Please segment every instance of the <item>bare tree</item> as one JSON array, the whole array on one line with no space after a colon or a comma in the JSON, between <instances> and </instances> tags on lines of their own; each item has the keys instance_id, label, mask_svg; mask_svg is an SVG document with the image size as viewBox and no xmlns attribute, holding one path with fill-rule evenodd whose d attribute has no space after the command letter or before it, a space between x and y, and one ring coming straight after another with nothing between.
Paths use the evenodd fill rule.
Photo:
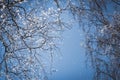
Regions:
<instances>
[{"instance_id":1,"label":"bare tree","mask_svg":"<svg viewBox=\"0 0 120 80\"><path fill-rule=\"evenodd\" d=\"M47 79L46 75L45 77L46 72L44 68L41 56L44 53L51 53L47 55L50 58L52 63L53 52L57 47L57 43L56 39L60 39L59 38L58 34L62 31L63 31L65 27L69 28L69 25L61 18L65 17L63 16L64 12L68 11L69 12L74 16L72 17L78 21L81 25L86 34L86 52L89 58L90 59L95 70L95 75L94 79L97 80L116 80L120 79L120 55L119 51L120 43L119 39L120 23L120 1L118 0L55 0L46 2L46 0L42 0L30 1L26 2L23 0L1 0L0 3L0 42L2 43L4 52L3 55L1 52L0 63L0 77L3 79L13 79L27 80L32 79L36 80L41 79ZM51 2L56 4L56 8L51 8L50 5L52 5ZM49 9L47 9L48 7L49 5ZM49 4L48 6L46 5Z\"/></svg>"},{"instance_id":2,"label":"bare tree","mask_svg":"<svg viewBox=\"0 0 120 80\"><path fill-rule=\"evenodd\" d=\"M90 22L93 23L89 26L93 25L92 26L89 31L87 37L88 37L86 43L89 56L91 56L91 59L93 63L94 67L96 70L95 76L95 80L119 80L120 76L120 65L119 67L120 62L119 49L120 51L119 46L120 46L119 35L118 37L119 33L120 15L119 11L120 5L118 5L119 1L115 1L114 3L114 0L110 1L106 1L100 0L101 1L93 0L92 4L90 4L90 7L93 12L92 13L92 17L91 15ZM93 27L94 29L94 30L92 29ZM110 8L112 9L109 9Z\"/></svg>"},{"instance_id":3,"label":"bare tree","mask_svg":"<svg viewBox=\"0 0 120 80\"><path fill-rule=\"evenodd\" d=\"M94 66L95 72L94 79L97 80L119 80L120 78L120 48L119 50L120 44L119 46L120 42L119 40L120 38L120 1L118 0L81 0L67 0L68 2L66 8L62 9L65 10L70 10L76 20L79 21L80 25L80 27L82 27L86 34L86 51L87 55L91 61L92 63L93 68ZM58 3L62 3L60 2L61 1L55 0L58 7L62 6Z\"/></svg>"},{"instance_id":4,"label":"bare tree","mask_svg":"<svg viewBox=\"0 0 120 80\"><path fill-rule=\"evenodd\" d=\"M48 55L48 63L52 62L53 54L55 49L57 49L57 44L59 40L60 36L59 35L62 30L64 30L64 26L68 26L67 23L61 21L60 14L61 13L59 9L55 9L51 7L48 8L50 9L46 9L42 6L40 6L41 2L31 1L33 2L26 2L23 0L3 0L1 1L0 2L0 42L1 42L4 49L5 49L2 53L1 51L0 66L0 79L11 80L47 80L46 72L45 67L43 64L43 60L41 59L45 53L47 57Z\"/></svg>"},{"instance_id":5,"label":"bare tree","mask_svg":"<svg viewBox=\"0 0 120 80\"><path fill-rule=\"evenodd\" d=\"M92 0L88 3L89 5L88 7L84 9L86 13L85 14L85 18L89 21L85 21L85 24L88 23L88 24L84 26L88 26L89 27L84 27L83 25L83 29L86 33L86 50L87 54L90 58L92 63L93 68L94 66L95 72L94 79L97 80L119 80L120 78L120 65L119 67L120 61L119 50L120 44L119 37L120 29L119 31L120 17L120 8L119 1L115 0L107 0L109 1L101 0ZM76 15L79 16L79 14Z\"/></svg>"}]
</instances>

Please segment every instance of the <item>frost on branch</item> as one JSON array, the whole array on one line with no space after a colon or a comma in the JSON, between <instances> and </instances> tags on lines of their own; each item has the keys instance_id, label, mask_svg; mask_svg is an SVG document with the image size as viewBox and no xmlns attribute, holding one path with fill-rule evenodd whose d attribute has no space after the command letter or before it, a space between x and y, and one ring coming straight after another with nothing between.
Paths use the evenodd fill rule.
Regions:
<instances>
[{"instance_id":1,"label":"frost on branch","mask_svg":"<svg viewBox=\"0 0 120 80\"><path fill-rule=\"evenodd\" d=\"M28 79L37 80L46 78L46 76L47 72L45 68L49 67L51 61L49 60L52 60L54 51L55 50L57 49L57 45L60 40L60 35L61 31L67 26L61 20L60 18L59 11L52 8L47 9L41 8L38 6L31 6L32 10L31 8L28 12L28 7L23 6L26 4L21 0L9 1L5 0L0 3L1 6L2 4L2 8L0 8L0 41L5 49L2 53L4 53L3 56L3 58L0 58L0 79L16 80L30 80ZM47 62L44 62L43 58L47 59L45 61ZM61 27L62 25L62 29Z\"/></svg>"}]
</instances>

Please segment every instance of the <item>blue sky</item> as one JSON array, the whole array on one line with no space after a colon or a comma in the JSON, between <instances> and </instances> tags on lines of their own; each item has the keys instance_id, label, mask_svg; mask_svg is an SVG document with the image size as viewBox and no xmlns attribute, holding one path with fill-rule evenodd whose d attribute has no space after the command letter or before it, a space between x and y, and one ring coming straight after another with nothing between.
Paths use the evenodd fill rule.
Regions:
<instances>
[{"instance_id":1,"label":"blue sky","mask_svg":"<svg viewBox=\"0 0 120 80\"><path fill-rule=\"evenodd\" d=\"M49 80L92 80L92 68L90 66L86 66L86 62L84 61L88 58L85 55L85 51L84 47L83 47L79 44L84 43L85 39L84 36L84 32L83 34L82 30L80 30L77 24L75 25L74 26L71 30L69 30L65 31L62 36L63 36L63 40L62 43L63 43L60 47L61 52L62 56L61 55L62 59L59 59L60 56L55 58L54 61L55 61L54 63L54 67L59 71L54 72L50 77L51 79Z\"/></svg>"}]
</instances>

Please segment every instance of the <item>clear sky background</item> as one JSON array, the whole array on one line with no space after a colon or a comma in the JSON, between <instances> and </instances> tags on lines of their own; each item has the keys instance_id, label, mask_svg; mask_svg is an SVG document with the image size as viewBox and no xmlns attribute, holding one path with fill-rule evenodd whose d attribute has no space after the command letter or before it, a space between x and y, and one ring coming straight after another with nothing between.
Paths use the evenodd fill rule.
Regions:
<instances>
[{"instance_id":1,"label":"clear sky background","mask_svg":"<svg viewBox=\"0 0 120 80\"><path fill-rule=\"evenodd\" d=\"M54 66L57 71L55 73L54 71L52 75L51 75L49 80L92 80L92 74L93 76L92 68L90 66L86 66L86 62L84 61L88 58L85 55L85 51L84 47L81 46L81 43L82 45L85 41L84 34L82 31L83 30L80 30L77 24L70 30L68 30L63 33L63 39L62 43L63 43L60 47L61 52L62 56L61 56L62 58L61 59L59 58L60 56L59 57L55 57L54 62Z\"/></svg>"}]
</instances>

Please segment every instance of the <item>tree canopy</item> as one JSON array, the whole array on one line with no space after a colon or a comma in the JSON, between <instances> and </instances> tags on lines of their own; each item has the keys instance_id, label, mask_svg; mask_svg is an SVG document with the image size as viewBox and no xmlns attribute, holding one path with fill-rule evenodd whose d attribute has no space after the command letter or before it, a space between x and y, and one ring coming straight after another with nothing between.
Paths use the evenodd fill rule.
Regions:
<instances>
[{"instance_id":1,"label":"tree canopy","mask_svg":"<svg viewBox=\"0 0 120 80\"><path fill-rule=\"evenodd\" d=\"M44 68L43 63L41 60L41 55L44 53L50 53L45 56L48 56L52 63L53 54L54 52L58 47L57 43L60 39L60 33L64 31L65 29L69 29L72 26L70 21L65 21L64 15L68 12L72 15L72 19L74 19L75 23L79 23L81 28L85 33L86 37L86 47L85 45L87 55L91 61L95 71L94 79L97 80L119 80L120 78L120 40L119 42L120 36L120 1L118 0L30 0L1 0L0 3L0 42L2 46L1 46L3 51L0 54L0 79L13 80L32 80L30 79L39 80L47 80L46 71Z\"/></svg>"}]
</instances>

